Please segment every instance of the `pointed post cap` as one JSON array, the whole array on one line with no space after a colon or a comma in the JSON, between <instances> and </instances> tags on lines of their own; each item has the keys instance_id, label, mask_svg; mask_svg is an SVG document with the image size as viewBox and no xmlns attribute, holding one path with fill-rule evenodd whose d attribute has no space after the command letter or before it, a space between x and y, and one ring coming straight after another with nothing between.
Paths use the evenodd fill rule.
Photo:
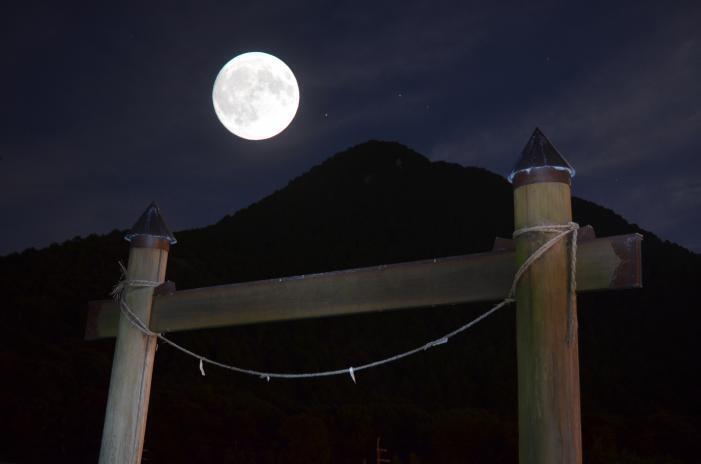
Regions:
<instances>
[{"instance_id":1,"label":"pointed post cap","mask_svg":"<svg viewBox=\"0 0 701 464\"><path fill-rule=\"evenodd\" d=\"M131 242L132 246L146 248L162 248L167 249L169 245L177 243L177 241L165 222L156 203L152 202L136 222L129 233L125 236L125 240Z\"/></svg>"},{"instance_id":2,"label":"pointed post cap","mask_svg":"<svg viewBox=\"0 0 701 464\"><path fill-rule=\"evenodd\" d=\"M520 158L507 178L515 187L536 182L563 182L569 184L571 179L575 174L575 170L547 138L537 126L525 147Z\"/></svg>"}]
</instances>

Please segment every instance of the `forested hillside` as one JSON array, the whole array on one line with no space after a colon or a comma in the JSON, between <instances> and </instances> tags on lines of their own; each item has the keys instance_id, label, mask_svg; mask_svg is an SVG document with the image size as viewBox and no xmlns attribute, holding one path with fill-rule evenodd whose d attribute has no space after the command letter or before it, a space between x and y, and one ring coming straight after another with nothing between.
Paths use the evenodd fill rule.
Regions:
<instances>
[{"instance_id":1,"label":"forested hillside","mask_svg":"<svg viewBox=\"0 0 701 464\"><path fill-rule=\"evenodd\" d=\"M442 347L383 368L357 374L357 385L348 378L267 382L211 368L202 377L195 361L164 345L157 351L144 462L347 463L373 462L376 437L380 437L396 463L516 462L516 371L514 307L503 310ZM505 179L486 170L430 161L400 144L371 141L337 154L264 199L206 228L176 232L178 243L171 250L167 276L181 289L490 250L495 236L509 237L513 229L512 191ZM701 257L630 224L611 210L574 197L574 219L581 225L592 224L598 236L638 232L643 234L643 289L579 295L584 462L597 463L652 463L695 462L701 439L698 348L701 320L695 294L701 280ZM106 235L78 238L40 250L29 250L0 258L0 462L96 462L110 372L113 340L83 341L87 301L105 298L119 278L118 260L126 260L128 249L121 230ZM479 304L249 326L176 334L172 337L214 359L256 369L299 371L348 367L409 349L455 328L490 306Z\"/></svg>"}]
</instances>

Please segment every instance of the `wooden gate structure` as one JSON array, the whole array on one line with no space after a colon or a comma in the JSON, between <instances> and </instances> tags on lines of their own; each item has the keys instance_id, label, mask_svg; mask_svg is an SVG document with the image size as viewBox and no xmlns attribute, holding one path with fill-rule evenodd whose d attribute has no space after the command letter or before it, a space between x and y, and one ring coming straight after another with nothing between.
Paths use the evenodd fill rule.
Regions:
<instances>
[{"instance_id":1,"label":"wooden gate structure","mask_svg":"<svg viewBox=\"0 0 701 464\"><path fill-rule=\"evenodd\" d=\"M422 307L502 299L508 294L516 269L549 238L546 233L519 234L514 241L497 238L492 252L294 277L177 291L169 282L157 288L132 288L125 297L129 307L153 332L167 332L405 308ZM578 345L576 329L576 307L571 308L569 267L571 263L566 240L561 240L530 266L518 283L516 294L519 442L519 461L523 464L582 463ZM144 334L127 320L114 300L90 301L85 339L117 337L100 453L100 463L131 464L141 461L156 342L158 338ZM567 225L571 220L571 179L575 172L539 129L535 130L509 178L514 188L515 229L547 225ZM641 287L641 234L595 238L591 228L582 228L576 255L577 292ZM126 237L131 243L126 279L164 282L170 244L176 242L153 203Z\"/></svg>"}]
</instances>

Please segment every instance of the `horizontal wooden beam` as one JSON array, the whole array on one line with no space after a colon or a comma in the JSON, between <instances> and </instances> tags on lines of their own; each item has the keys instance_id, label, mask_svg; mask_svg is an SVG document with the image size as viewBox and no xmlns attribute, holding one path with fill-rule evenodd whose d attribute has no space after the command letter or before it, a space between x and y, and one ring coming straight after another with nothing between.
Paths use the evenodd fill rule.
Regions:
<instances>
[{"instance_id":1,"label":"horizontal wooden beam","mask_svg":"<svg viewBox=\"0 0 701 464\"><path fill-rule=\"evenodd\" d=\"M483 301L500 300L506 296L515 272L515 254L509 251L474 254L332 272L193 289L155 296L150 328L158 333L337 315L345 315L393 309L424 307ZM641 234L629 234L580 242L577 255L577 286L579 292L641 287ZM90 301L85 339L95 339L115 336L119 314L118 306L113 300Z\"/></svg>"}]
</instances>

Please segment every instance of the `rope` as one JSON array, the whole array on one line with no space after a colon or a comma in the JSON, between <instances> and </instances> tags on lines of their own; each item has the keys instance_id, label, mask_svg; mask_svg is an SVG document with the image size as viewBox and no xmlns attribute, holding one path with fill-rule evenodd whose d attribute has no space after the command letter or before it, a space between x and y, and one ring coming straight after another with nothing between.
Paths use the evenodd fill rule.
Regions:
<instances>
[{"instance_id":1,"label":"rope","mask_svg":"<svg viewBox=\"0 0 701 464\"><path fill-rule=\"evenodd\" d=\"M529 227L516 230L513 234L514 239L522 235L534 232L555 233L559 234L546 242L526 259L519 269L516 274L509 294L515 295L516 287L518 282L529 266L566 235L571 233L569 250L570 266L568 311L567 315L568 321L566 340L568 344L573 341L576 331L576 264L578 223L570 222L566 225L550 225Z\"/></svg>"},{"instance_id":2,"label":"rope","mask_svg":"<svg viewBox=\"0 0 701 464\"><path fill-rule=\"evenodd\" d=\"M526 233L537 232L558 233L533 252L517 271L507 297L484 313L449 333L410 350L372 362L349 368L316 372L292 373L268 372L242 368L216 361L192 351L167 338L161 333L151 331L148 327L127 305L125 296L129 288L154 288L159 286L160 282L144 280L129 280L126 276L126 270L120 262L123 277L111 293L114 298L119 304L122 313L133 326L146 335L156 337L164 343L198 360L201 374L205 376L204 363L240 373L255 376L268 381L274 378L285 379L299 379L325 377L340 375L349 375L354 383L356 372L388 364L446 343L451 338L470 328L508 304L515 302L514 297L518 281L529 267L560 240L568 234L572 234L570 245L570 301L568 313L568 330L567 339L568 343L574 338L575 271L576 259L576 236L578 227L576 223L571 222L566 225L535 226L514 231L514 238Z\"/></svg>"}]
</instances>

